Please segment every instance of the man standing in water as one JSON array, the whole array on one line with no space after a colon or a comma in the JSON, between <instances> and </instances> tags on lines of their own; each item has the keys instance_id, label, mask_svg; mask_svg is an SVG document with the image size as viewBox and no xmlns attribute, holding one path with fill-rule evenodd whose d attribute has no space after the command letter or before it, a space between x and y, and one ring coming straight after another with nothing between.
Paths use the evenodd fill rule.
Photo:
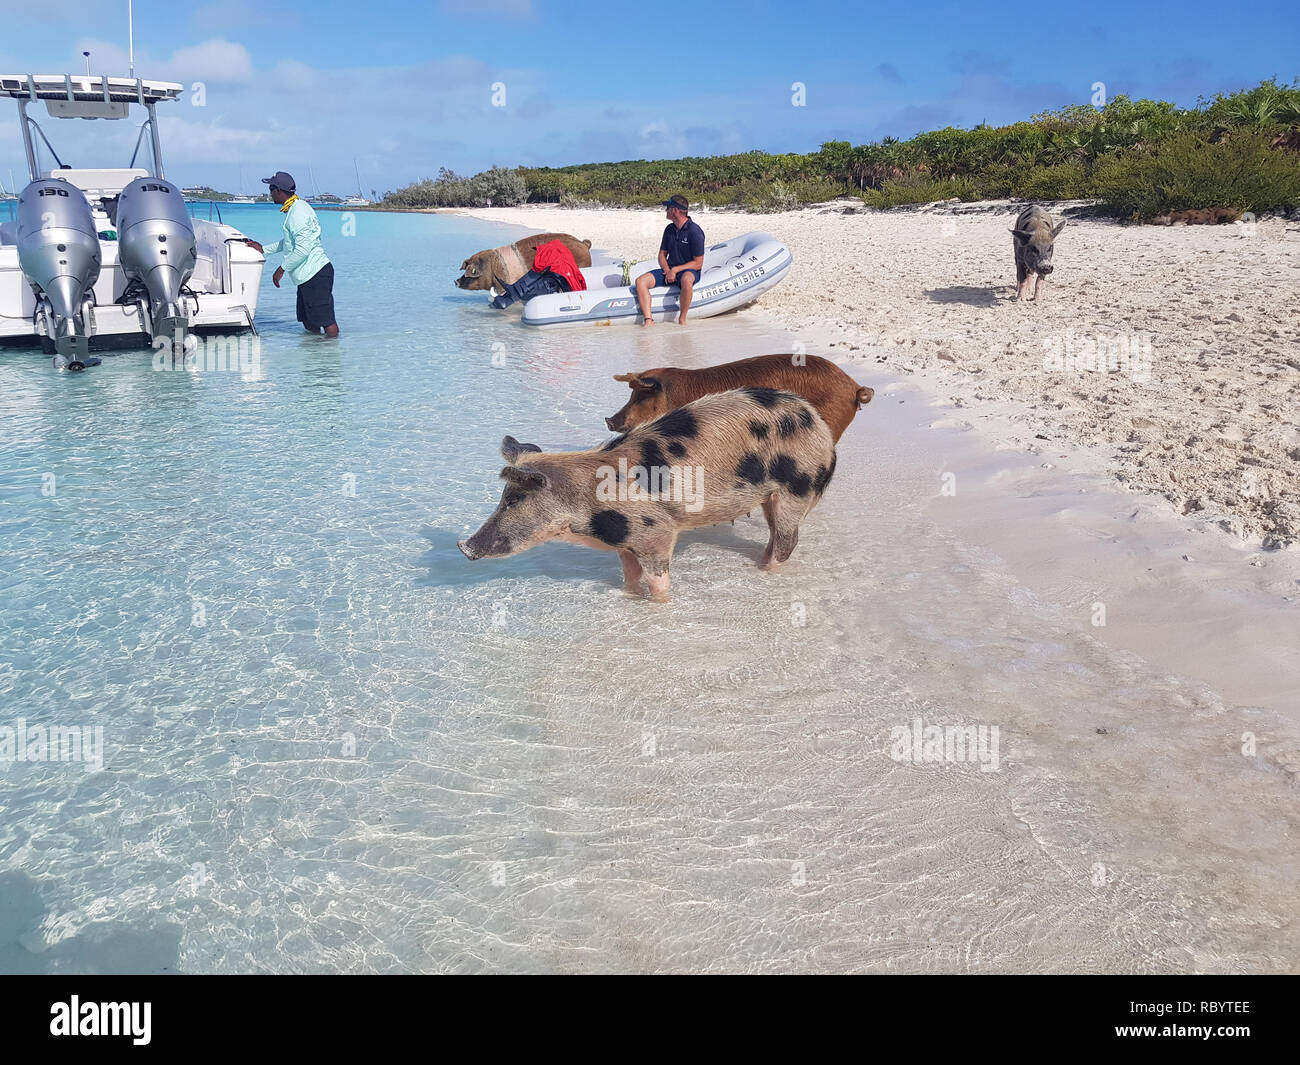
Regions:
<instances>
[{"instance_id":1,"label":"man standing in water","mask_svg":"<svg viewBox=\"0 0 1300 1065\"><path fill-rule=\"evenodd\" d=\"M643 326L655 325L651 310L650 288L667 285L680 285L678 324L685 325L694 285L698 281L702 270L705 247L704 231L688 216L688 202L685 196L678 194L663 202L669 223L664 231L658 258L660 268L639 276L636 282L636 292L643 319Z\"/></svg>"},{"instance_id":2,"label":"man standing in water","mask_svg":"<svg viewBox=\"0 0 1300 1065\"><path fill-rule=\"evenodd\" d=\"M271 177L262 179L269 187L269 195L285 215L283 238L265 247L255 240L247 239L243 242L263 254L284 253L284 264L275 270L272 279L277 289L287 271L297 286L297 318L308 332L319 335L323 329L326 337L337 337L340 331L335 319L332 291L334 272L332 264L324 252L320 240L321 231L314 208L296 196L294 178L281 170Z\"/></svg>"}]
</instances>

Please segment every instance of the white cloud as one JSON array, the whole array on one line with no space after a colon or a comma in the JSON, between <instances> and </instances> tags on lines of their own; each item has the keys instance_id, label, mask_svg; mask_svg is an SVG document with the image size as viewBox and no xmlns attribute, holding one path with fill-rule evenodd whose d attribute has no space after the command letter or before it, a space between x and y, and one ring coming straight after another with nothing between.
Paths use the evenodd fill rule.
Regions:
<instances>
[{"instance_id":1,"label":"white cloud","mask_svg":"<svg viewBox=\"0 0 1300 1065\"><path fill-rule=\"evenodd\" d=\"M163 76L188 84L202 80L208 87L227 88L249 84L253 79L253 66L250 54L243 45L219 38L215 38L194 46L178 49L171 58L160 65Z\"/></svg>"},{"instance_id":2,"label":"white cloud","mask_svg":"<svg viewBox=\"0 0 1300 1065\"><path fill-rule=\"evenodd\" d=\"M297 93L311 93L319 91L326 83L325 76L319 71L305 63L295 59L287 59L279 62L272 71L271 82L273 89L280 92Z\"/></svg>"}]
</instances>

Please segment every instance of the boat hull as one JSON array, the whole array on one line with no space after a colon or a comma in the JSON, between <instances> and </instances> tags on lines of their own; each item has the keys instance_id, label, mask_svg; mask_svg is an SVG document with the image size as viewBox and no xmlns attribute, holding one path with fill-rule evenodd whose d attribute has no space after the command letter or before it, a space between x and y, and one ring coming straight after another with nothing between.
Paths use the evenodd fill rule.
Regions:
<instances>
[{"instance_id":1,"label":"boat hull","mask_svg":"<svg viewBox=\"0 0 1300 1065\"><path fill-rule=\"evenodd\" d=\"M253 329L264 265L263 255L239 242L244 235L232 226L198 220L194 222L197 257L184 299L187 308L189 331L197 333ZM91 290L95 304L89 308L90 347L96 350L150 345L155 332L154 323L146 319L150 309L137 301L119 304L131 280L119 259L119 242L100 240L101 268ZM46 339L36 315L37 299L21 268L16 244L0 241L0 340L40 344Z\"/></svg>"}]
</instances>

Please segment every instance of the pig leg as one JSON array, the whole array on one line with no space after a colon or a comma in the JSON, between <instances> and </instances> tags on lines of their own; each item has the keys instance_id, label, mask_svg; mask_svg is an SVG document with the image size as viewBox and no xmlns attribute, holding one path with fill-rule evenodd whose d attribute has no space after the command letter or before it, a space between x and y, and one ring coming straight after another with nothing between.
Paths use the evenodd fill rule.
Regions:
<instances>
[{"instance_id":1,"label":"pig leg","mask_svg":"<svg viewBox=\"0 0 1300 1065\"><path fill-rule=\"evenodd\" d=\"M770 531L770 539L760 564L762 568L773 570L788 559L793 552L798 541L800 522L805 511L783 492L773 492L762 504L764 515L768 522Z\"/></svg>"},{"instance_id":2,"label":"pig leg","mask_svg":"<svg viewBox=\"0 0 1300 1065\"><path fill-rule=\"evenodd\" d=\"M659 602L667 601L669 597L670 583L670 558L666 555L660 557L643 557L639 560L643 568L652 599Z\"/></svg>"},{"instance_id":3,"label":"pig leg","mask_svg":"<svg viewBox=\"0 0 1300 1065\"><path fill-rule=\"evenodd\" d=\"M1023 299L1027 285L1029 272L1018 260L1016 264L1017 276L1017 299Z\"/></svg>"},{"instance_id":4,"label":"pig leg","mask_svg":"<svg viewBox=\"0 0 1300 1065\"><path fill-rule=\"evenodd\" d=\"M646 578L650 591L652 600L659 602L665 602L669 600L670 580L670 574L666 568L660 575L648 574Z\"/></svg>"},{"instance_id":5,"label":"pig leg","mask_svg":"<svg viewBox=\"0 0 1300 1065\"><path fill-rule=\"evenodd\" d=\"M1043 282L1043 275L1036 275L1034 287L1033 298L1036 301L1039 295L1039 291Z\"/></svg>"},{"instance_id":6,"label":"pig leg","mask_svg":"<svg viewBox=\"0 0 1300 1065\"><path fill-rule=\"evenodd\" d=\"M640 562L631 551L624 549L619 549L619 555L622 566L625 585L625 589L632 594L640 594L643 575L643 569Z\"/></svg>"},{"instance_id":7,"label":"pig leg","mask_svg":"<svg viewBox=\"0 0 1300 1065\"><path fill-rule=\"evenodd\" d=\"M669 598L671 556L676 537L674 532L670 537L648 546L646 550L637 555L637 561L642 569L653 600L662 602Z\"/></svg>"}]
</instances>

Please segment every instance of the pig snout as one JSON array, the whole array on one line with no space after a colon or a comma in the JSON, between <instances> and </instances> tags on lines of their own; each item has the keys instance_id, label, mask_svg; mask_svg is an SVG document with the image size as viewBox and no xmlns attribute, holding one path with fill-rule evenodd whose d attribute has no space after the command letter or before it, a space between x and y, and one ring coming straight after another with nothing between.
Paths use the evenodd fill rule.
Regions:
<instances>
[{"instance_id":1,"label":"pig snout","mask_svg":"<svg viewBox=\"0 0 1300 1065\"><path fill-rule=\"evenodd\" d=\"M511 538L496 528L486 527L467 538L458 541L458 547L468 560L474 561L489 557L503 557L512 553Z\"/></svg>"},{"instance_id":2,"label":"pig snout","mask_svg":"<svg viewBox=\"0 0 1300 1065\"><path fill-rule=\"evenodd\" d=\"M1038 273L1043 276L1049 275L1053 272L1054 266L1050 263L1043 263L1038 268Z\"/></svg>"},{"instance_id":3,"label":"pig snout","mask_svg":"<svg viewBox=\"0 0 1300 1065\"><path fill-rule=\"evenodd\" d=\"M615 417L606 417L605 422L609 430L613 432L620 432L622 428Z\"/></svg>"}]
</instances>

